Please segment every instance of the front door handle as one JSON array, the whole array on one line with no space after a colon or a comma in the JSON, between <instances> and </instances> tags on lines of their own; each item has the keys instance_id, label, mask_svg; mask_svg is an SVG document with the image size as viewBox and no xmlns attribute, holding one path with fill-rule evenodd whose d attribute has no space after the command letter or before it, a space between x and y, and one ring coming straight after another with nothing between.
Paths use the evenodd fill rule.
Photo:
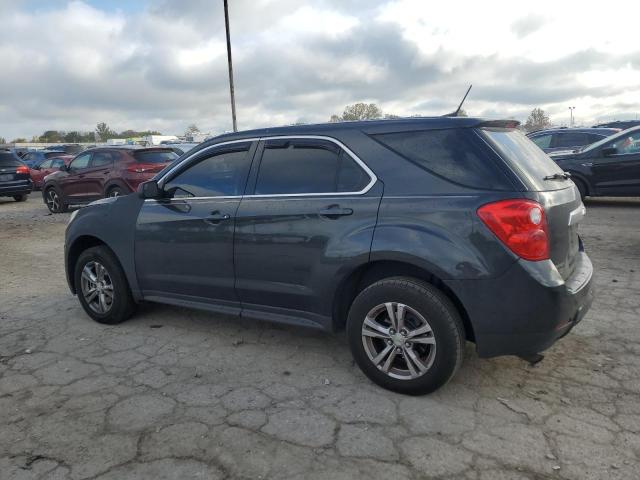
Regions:
<instances>
[{"instance_id":1,"label":"front door handle","mask_svg":"<svg viewBox=\"0 0 640 480\"><path fill-rule=\"evenodd\" d=\"M223 214L219 211L218 210L211 212L210 216L204 219L205 222L214 225L216 225L223 221L229 220L231 218L229 214Z\"/></svg>"},{"instance_id":2,"label":"front door handle","mask_svg":"<svg viewBox=\"0 0 640 480\"><path fill-rule=\"evenodd\" d=\"M338 205L331 205L326 208L319 211L319 215L324 217L331 218L337 218L341 216L347 216L353 214L353 210L350 208L342 208Z\"/></svg>"}]
</instances>

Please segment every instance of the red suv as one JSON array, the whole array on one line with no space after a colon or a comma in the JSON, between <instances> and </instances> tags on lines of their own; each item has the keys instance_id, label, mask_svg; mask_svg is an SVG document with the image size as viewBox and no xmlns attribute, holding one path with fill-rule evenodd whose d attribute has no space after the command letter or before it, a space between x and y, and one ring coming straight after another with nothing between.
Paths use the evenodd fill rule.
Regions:
<instances>
[{"instance_id":1,"label":"red suv","mask_svg":"<svg viewBox=\"0 0 640 480\"><path fill-rule=\"evenodd\" d=\"M136 190L139 184L148 180L178 157L172 149L164 147L150 148L105 147L94 149L80 153L66 166L44 178L43 198L51 213L65 212L70 205L82 205L104 197L126 195Z\"/></svg>"}]
</instances>

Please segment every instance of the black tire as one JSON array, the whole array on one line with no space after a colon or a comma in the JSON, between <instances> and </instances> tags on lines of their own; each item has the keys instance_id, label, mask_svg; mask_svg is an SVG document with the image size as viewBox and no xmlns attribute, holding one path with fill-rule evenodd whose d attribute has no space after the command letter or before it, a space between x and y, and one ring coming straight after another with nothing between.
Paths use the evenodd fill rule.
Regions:
<instances>
[{"instance_id":1,"label":"black tire","mask_svg":"<svg viewBox=\"0 0 640 480\"><path fill-rule=\"evenodd\" d=\"M45 189L43 195L44 200L47 206L51 213L65 213L68 209L68 205L65 204L62 195L55 187L51 186Z\"/></svg>"},{"instance_id":2,"label":"black tire","mask_svg":"<svg viewBox=\"0 0 640 480\"><path fill-rule=\"evenodd\" d=\"M115 186L116 187L111 187L107 192L106 197L114 197L126 195L126 193L121 187Z\"/></svg>"},{"instance_id":3,"label":"black tire","mask_svg":"<svg viewBox=\"0 0 640 480\"><path fill-rule=\"evenodd\" d=\"M463 361L465 341L464 328L458 311L449 298L441 291L429 283L409 277L393 277L378 281L365 289L356 297L350 309L347 324L347 334L351 350L355 360L366 376L381 387L404 394L417 395L430 393L445 385L455 374ZM423 317L431 328L430 335L435 342L433 353L429 350L432 346L413 344L413 348L424 348L423 352L429 352L430 364L426 371L416 378L394 378L375 365L367 352L363 335L363 325L366 318L376 308L390 302L396 302L404 305ZM391 365L401 365L397 372L401 372L403 361L409 373L408 363L405 359L409 352L395 355ZM386 348L385 343L394 350L404 348L392 346L394 341L375 338L370 342L381 342L380 349ZM406 322L413 321L407 318Z\"/></svg>"},{"instance_id":4,"label":"black tire","mask_svg":"<svg viewBox=\"0 0 640 480\"><path fill-rule=\"evenodd\" d=\"M129 285L123 270L115 254L107 246L96 246L83 251L80 255L74 267L74 278L77 295L85 312L98 323L109 324L117 324L129 319L134 312L136 304L133 299ZM112 285L112 300L107 310L103 312L97 311L94 303L90 304L84 294L82 277L83 269L89 265L95 265L96 262L106 269L106 273L103 278Z\"/></svg>"},{"instance_id":5,"label":"black tire","mask_svg":"<svg viewBox=\"0 0 640 480\"><path fill-rule=\"evenodd\" d=\"M576 186L580 194L581 200L585 201L584 200L588 193L587 188L585 182L577 178L572 179Z\"/></svg>"},{"instance_id":6,"label":"black tire","mask_svg":"<svg viewBox=\"0 0 640 480\"><path fill-rule=\"evenodd\" d=\"M16 202L23 202L27 200L27 194L21 194L19 195L14 195L13 197Z\"/></svg>"}]
</instances>

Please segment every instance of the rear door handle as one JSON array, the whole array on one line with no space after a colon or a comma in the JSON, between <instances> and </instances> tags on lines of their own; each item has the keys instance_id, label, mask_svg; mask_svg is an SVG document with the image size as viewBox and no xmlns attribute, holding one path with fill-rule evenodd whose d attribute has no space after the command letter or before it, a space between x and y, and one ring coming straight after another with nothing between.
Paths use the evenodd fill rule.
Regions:
<instances>
[{"instance_id":1,"label":"rear door handle","mask_svg":"<svg viewBox=\"0 0 640 480\"><path fill-rule=\"evenodd\" d=\"M220 223L221 221L225 221L230 219L231 218L229 214L223 214L220 212L216 210L216 211L211 212L210 216L206 218L205 217L205 222L215 225Z\"/></svg>"},{"instance_id":2,"label":"rear door handle","mask_svg":"<svg viewBox=\"0 0 640 480\"><path fill-rule=\"evenodd\" d=\"M340 216L347 216L353 214L353 210L350 208L342 208L338 205L331 205L326 208L319 211L319 215L329 218L337 218Z\"/></svg>"}]
</instances>

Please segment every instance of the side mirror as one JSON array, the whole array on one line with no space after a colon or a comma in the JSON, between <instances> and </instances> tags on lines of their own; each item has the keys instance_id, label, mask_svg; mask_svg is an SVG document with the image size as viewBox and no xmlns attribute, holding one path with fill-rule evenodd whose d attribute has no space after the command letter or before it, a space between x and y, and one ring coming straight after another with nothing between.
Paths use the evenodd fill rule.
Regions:
<instances>
[{"instance_id":1,"label":"side mirror","mask_svg":"<svg viewBox=\"0 0 640 480\"><path fill-rule=\"evenodd\" d=\"M602 149L601 154L605 157L611 156L617 154L617 148L615 147L608 147Z\"/></svg>"},{"instance_id":2,"label":"side mirror","mask_svg":"<svg viewBox=\"0 0 640 480\"><path fill-rule=\"evenodd\" d=\"M141 184L138 188L138 193L141 198L146 199L153 199L161 197L161 190L158 185L157 181L151 180Z\"/></svg>"}]
</instances>

